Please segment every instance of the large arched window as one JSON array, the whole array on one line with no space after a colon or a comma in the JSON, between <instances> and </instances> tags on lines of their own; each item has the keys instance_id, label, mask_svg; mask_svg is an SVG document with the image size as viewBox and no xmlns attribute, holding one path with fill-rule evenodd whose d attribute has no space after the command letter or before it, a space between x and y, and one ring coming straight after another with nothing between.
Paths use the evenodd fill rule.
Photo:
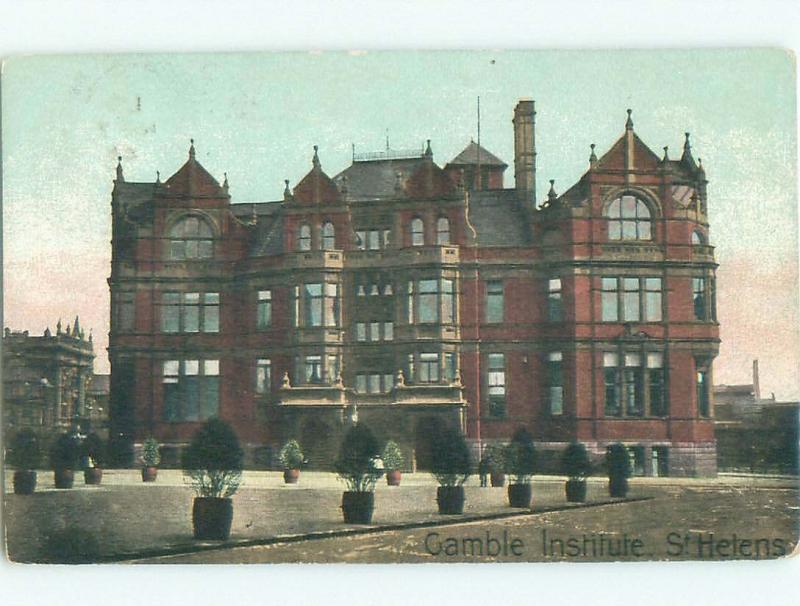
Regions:
<instances>
[{"instance_id":1,"label":"large arched window","mask_svg":"<svg viewBox=\"0 0 800 606\"><path fill-rule=\"evenodd\" d=\"M171 227L169 234L170 240L169 257L173 260L200 259L213 257L213 234L210 225L202 218L195 216L189 216L180 220Z\"/></svg>"},{"instance_id":2,"label":"large arched window","mask_svg":"<svg viewBox=\"0 0 800 606\"><path fill-rule=\"evenodd\" d=\"M322 227L322 246L323 250L333 250L336 248L335 231L334 225L330 222L325 222Z\"/></svg>"},{"instance_id":3,"label":"large arched window","mask_svg":"<svg viewBox=\"0 0 800 606\"><path fill-rule=\"evenodd\" d=\"M450 244L450 227L449 220L445 217L440 217L437 221L436 227L437 231L437 245L446 245Z\"/></svg>"},{"instance_id":4,"label":"large arched window","mask_svg":"<svg viewBox=\"0 0 800 606\"><path fill-rule=\"evenodd\" d=\"M424 224L421 218L417 217L411 221L411 242L412 246L423 246L425 242L424 233Z\"/></svg>"},{"instance_id":5,"label":"large arched window","mask_svg":"<svg viewBox=\"0 0 800 606\"><path fill-rule=\"evenodd\" d=\"M298 243L297 247L299 251L311 251L311 230L310 225L304 224L300 226L298 239Z\"/></svg>"},{"instance_id":6,"label":"large arched window","mask_svg":"<svg viewBox=\"0 0 800 606\"><path fill-rule=\"evenodd\" d=\"M606 211L605 216L608 220L608 228L609 240L652 240L652 219L650 210L645 202L631 194L624 194L611 202Z\"/></svg>"}]
</instances>

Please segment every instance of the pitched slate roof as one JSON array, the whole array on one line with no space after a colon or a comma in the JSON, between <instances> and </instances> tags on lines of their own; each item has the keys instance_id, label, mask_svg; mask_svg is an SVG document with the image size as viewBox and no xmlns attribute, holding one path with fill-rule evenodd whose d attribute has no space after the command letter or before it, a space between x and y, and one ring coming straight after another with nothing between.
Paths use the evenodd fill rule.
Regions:
<instances>
[{"instance_id":1,"label":"pitched slate roof","mask_svg":"<svg viewBox=\"0 0 800 606\"><path fill-rule=\"evenodd\" d=\"M470 196L469 211L469 221L474 227L477 234L477 242L479 246L488 247L518 247L530 245L530 235L527 218L519 200L517 191L513 188L503 190L485 190L473 192Z\"/></svg>"},{"instance_id":2,"label":"pitched slate roof","mask_svg":"<svg viewBox=\"0 0 800 606\"><path fill-rule=\"evenodd\" d=\"M396 185L398 180L398 172L401 183L415 172L422 160L421 156L416 158L389 159L362 161L355 161L348 167L334 177L334 181L341 188L346 185L348 200L388 199L397 197Z\"/></svg>"},{"instance_id":3,"label":"pitched slate roof","mask_svg":"<svg viewBox=\"0 0 800 606\"><path fill-rule=\"evenodd\" d=\"M408 197L416 199L422 199L451 196L455 193L456 187L453 182L440 167L433 162L432 158L428 156L419 164L408 180L404 183L403 190Z\"/></svg>"},{"instance_id":4,"label":"pitched slate roof","mask_svg":"<svg viewBox=\"0 0 800 606\"><path fill-rule=\"evenodd\" d=\"M622 135L602 157L597 162L596 169L601 170L625 170L626 166L625 150L627 133ZM661 159L640 139L636 133L633 133L634 168L641 170L657 170Z\"/></svg>"},{"instance_id":5,"label":"pitched slate roof","mask_svg":"<svg viewBox=\"0 0 800 606\"><path fill-rule=\"evenodd\" d=\"M461 153L448 163L448 166L459 166L476 165L479 163L483 166L507 167L508 165L483 147L471 140Z\"/></svg>"}]
</instances>

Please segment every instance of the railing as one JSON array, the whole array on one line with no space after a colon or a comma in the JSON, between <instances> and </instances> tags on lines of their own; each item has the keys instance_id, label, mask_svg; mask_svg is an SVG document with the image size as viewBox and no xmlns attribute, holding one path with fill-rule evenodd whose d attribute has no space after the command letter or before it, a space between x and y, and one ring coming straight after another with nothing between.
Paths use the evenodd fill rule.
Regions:
<instances>
[{"instance_id":1,"label":"railing","mask_svg":"<svg viewBox=\"0 0 800 606\"><path fill-rule=\"evenodd\" d=\"M386 151L357 153L353 152L352 159L354 162L359 161L370 161L419 158L423 156L425 150L384 150Z\"/></svg>"}]
</instances>

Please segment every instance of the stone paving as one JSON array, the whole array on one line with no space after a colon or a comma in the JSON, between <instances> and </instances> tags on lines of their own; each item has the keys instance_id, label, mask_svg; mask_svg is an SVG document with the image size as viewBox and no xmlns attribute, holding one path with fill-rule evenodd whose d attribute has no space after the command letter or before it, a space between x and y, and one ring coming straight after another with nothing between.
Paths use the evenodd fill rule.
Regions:
<instances>
[{"instance_id":1,"label":"stone paving","mask_svg":"<svg viewBox=\"0 0 800 606\"><path fill-rule=\"evenodd\" d=\"M117 560L191 551L209 546L192 540L191 509L193 493L178 470L160 470L157 483L142 484L138 470L106 470L101 486L86 486L79 475L72 490L54 490L51 472L40 472L37 493L24 497L11 494L11 472L6 473L5 519L9 557L18 562L47 560L54 541L71 542L91 560ZM428 473L405 474L400 487L388 487L382 482L377 486L372 527L344 525L339 507L344 486L332 473L303 472L299 485L285 485L279 472L245 472L242 487L234 497L234 515L230 545L266 542L316 533L339 533L350 530L358 531L406 525L429 525L458 522L476 516L499 516L523 512L508 507L505 489L480 488L476 477L468 482L464 517L438 515L435 501L436 483ZM678 494L688 485L699 491L719 486L720 480L638 479L632 481L631 498L646 498ZM534 481L534 511L576 507L565 502L563 478L537 477ZM592 478L589 482L587 505L609 502L605 478ZM789 480L774 478L757 481L764 487L797 486ZM754 484L752 478L725 478L725 485L746 487Z\"/></svg>"}]
</instances>

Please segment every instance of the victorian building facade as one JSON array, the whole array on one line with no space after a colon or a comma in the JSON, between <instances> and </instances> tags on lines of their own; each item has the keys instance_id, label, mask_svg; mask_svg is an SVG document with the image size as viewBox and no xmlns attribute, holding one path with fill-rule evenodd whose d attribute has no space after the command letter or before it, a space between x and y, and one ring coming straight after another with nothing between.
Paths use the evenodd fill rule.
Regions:
<instances>
[{"instance_id":1,"label":"victorian building facade","mask_svg":"<svg viewBox=\"0 0 800 606\"><path fill-rule=\"evenodd\" d=\"M166 182L128 182L119 163L112 198L113 223L110 338L112 438L123 444L139 443L150 434L179 449L203 420L216 415L232 423L255 463L268 464L271 451L291 437L305 445L312 465L329 466L343 431L354 421L366 423L383 439L395 439L418 468L427 467L431 438L443 423L459 426L474 446L507 439L519 426L529 429L543 452L558 453L570 440L581 440L598 456L613 442L628 444L636 472L643 474L708 475L716 471L711 374L719 340L715 309L715 259L709 242L705 172L692 156L688 134L680 159L656 156L635 134L630 114L622 137L599 158L592 147L587 173L560 196L552 185L543 205L535 202L536 159L534 102L522 99L514 110L514 185L504 186L506 164L474 141L442 168L434 162L430 142L418 151L353 155L352 164L331 178L324 170L315 147L310 172L293 188L288 181L281 201L232 204L226 178L221 185L198 163L193 143L186 163Z\"/></svg>"}]
</instances>

